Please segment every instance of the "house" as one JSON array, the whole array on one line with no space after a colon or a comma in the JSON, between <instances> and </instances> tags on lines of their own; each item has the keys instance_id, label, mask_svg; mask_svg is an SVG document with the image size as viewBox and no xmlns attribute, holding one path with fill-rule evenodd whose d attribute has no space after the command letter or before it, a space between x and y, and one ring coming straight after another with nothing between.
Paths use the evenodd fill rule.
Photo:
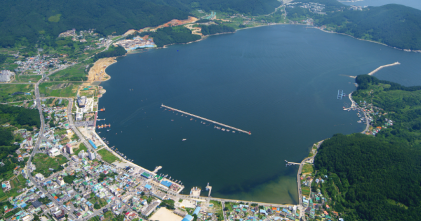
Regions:
<instances>
[{"instance_id":1,"label":"house","mask_svg":"<svg viewBox=\"0 0 422 224\"><path fill-rule=\"evenodd\" d=\"M4 192L7 191L9 191L11 188L10 182L9 181L5 181L3 182L2 183L2 188Z\"/></svg>"}]
</instances>

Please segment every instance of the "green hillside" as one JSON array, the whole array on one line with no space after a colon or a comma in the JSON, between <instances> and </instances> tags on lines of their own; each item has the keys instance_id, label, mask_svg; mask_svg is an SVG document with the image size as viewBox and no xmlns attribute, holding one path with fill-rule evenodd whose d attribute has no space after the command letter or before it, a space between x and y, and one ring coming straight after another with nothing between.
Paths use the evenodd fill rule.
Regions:
<instances>
[{"instance_id":1,"label":"green hillside","mask_svg":"<svg viewBox=\"0 0 422 224\"><path fill-rule=\"evenodd\" d=\"M113 0L74 0L70 1L60 0L4 0L0 9L0 42L2 47L12 46L18 41L24 44L26 42L35 43L40 36L51 36L55 38L62 32L73 28L80 30L96 29L96 32L104 35L108 35L114 33L121 34L130 29L139 29L144 27L160 25L173 19L187 19L188 13L173 7L164 5L159 5L147 0L129 0L125 1Z\"/></svg>"},{"instance_id":2,"label":"green hillside","mask_svg":"<svg viewBox=\"0 0 422 224\"><path fill-rule=\"evenodd\" d=\"M0 9L0 46L5 47L9 47L13 46L17 43L24 45L32 45L36 43L39 37L46 39L55 39L60 33L70 29L82 30L95 29L99 33L103 35L115 34L122 34L130 29L140 29L146 27L151 27L160 25L174 19L187 19L190 11L197 9L201 9L206 11L215 10L230 12L237 12L252 15L264 14L273 12L281 3L276 0L233 0L229 1L217 0L205 0L201 1L185 0L160 0L156 1L148 0L74 0L70 1L62 0L3 0Z\"/></svg>"},{"instance_id":3,"label":"green hillside","mask_svg":"<svg viewBox=\"0 0 422 224\"><path fill-rule=\"evenodd\" d=\"M420 126L421 118L420 103L421 93L420 86L412 87L405 87L395 83L379 80L377 78L366 75L357 76L356 82L360 85L358 89L353 95L353 99L358 103L363 102L372 103L374 107L382 108L382 114L377 115L373 122L375 126L384 126L385 118L393 120L394 125L383 129L375 136L369 136L358 133L346 136L338 134L327 140L322 144L315 159L316 177L325 179L324 183L313 183L312 187L315 192L319 188L325 195L329 195L331 208L337 212L346 220L421 220L421 138L421 130Z\"/></svg>"},{"instance_id":4,"label":"green hillside","mask_svg":"<svg viewBox=\"0 0 422 224\"><path fill-rule=\"evenodd\" d=\"M335 4L332 0L316 0L313 2L318 2L326 5L325 11L326 15L322 15L310 12L308 9L301 8L297 6L294 8L287 8L288 18L296 21L301 19L310 18L314 18L314 25L319 26L326 25L328 30L332 30L336 32L348 34L354 37L362 39L372 40L402 49L421 50L421 11L410 7L395 4L391 4L378 7L369 7L365 8L361 11L357 10L349 10L347 6L339 4L336 0Z\"/></svg>"}]
</instances>

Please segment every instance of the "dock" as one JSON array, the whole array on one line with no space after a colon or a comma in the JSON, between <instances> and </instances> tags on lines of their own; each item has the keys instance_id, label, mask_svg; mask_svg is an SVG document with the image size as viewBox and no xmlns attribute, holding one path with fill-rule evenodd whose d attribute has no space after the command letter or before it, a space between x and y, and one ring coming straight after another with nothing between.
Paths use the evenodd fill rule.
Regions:
<instances>
[{"instance_id":1,"label":"dock","mask_svg":"<svg viewBox=\"0 0 422 224\"><path fill-rule=\"evenodd\" d=\"M236 131L245 133L249 135L251 135L251 132L240 129L227 125L211 120L205 118L192 114L176 109L165 105L161 104L161 107L163 107L173 111L177 111L177 112L185 114L190 116L193 117L216 124L224 127L229 128Z\"/></svg>"},{"instance_id":2,"label":"dock","mask_svg":"<svg viewBox=\"0 0 422 224\"><path fill-rule=\"evenodd\" d=\"M340 90L338 90L337 100L338 99L342 99L343 97L344 96L346 95L344 93L342 89L340 94Z\"/></svg>"},{"instance_id":3,"label":"dock","mask_svg":"<svg viewBox=\"0 0 422 224\"><path fill-rule=\"evenodd\" d=\"M289 162L286 160L285 159L286 165L286 166L289 165L289 166L292 165L301 165L301 163Z\"/></svg>"},{"instance_id":4,"label":"dock","mask_svg":"<svg viewBox=\"0 0 422 224\"><path fill-rule=\"evenodd\" d=\"M400 64L399 62L395 62L395 63L384 65L379 67L373 71L367 74L371 76L372 75L381 69L387 67L396 65L400 65Z\"/></svg>"}]
</instances>

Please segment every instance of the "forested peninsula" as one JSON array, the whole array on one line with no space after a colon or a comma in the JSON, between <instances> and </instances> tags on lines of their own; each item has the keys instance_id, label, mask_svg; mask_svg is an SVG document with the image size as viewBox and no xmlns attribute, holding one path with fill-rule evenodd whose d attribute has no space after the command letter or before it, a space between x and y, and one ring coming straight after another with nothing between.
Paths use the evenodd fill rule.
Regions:
<instances>
[{"instance_id":1,"label":"forested peninsula","mask_svg":"<svg viewBox=\"0 0 422 224\"><path fill-rule=\"evenodd\" d=\"M389 119L394 120L394 125L383 129L375 136L370 136L358 133L349 135L338 134L323 142L315 158L315 179L322 178L327 181L312 184L312 191L321 191L325 195L329 195L331 208L336 211L346 220L421 220L421 152L420 148L421 140L421 130L420 126L421 120L421 86L405 87L395 83L379 80L374 77L366 75L357 76L356 81L359 85L358 90L354 92L353 97L356 102L360 103L365 101L383 109L384 115ZM374 125L383 125L385 120L374 120Z\"/></svg>"},{"instance_id":2,"label":"forested peninsula","mask_svg":"<svg viewBox=\"0 0 422 224\"><path fill-rule=\"evenodd\" d=\"M402 49L421 50L421 11L410 7L394 4L390 4L377 7L366 7L361 10L350 10L350 8L334 0L297 0L294 2L317 2L325 5L324 13L313 13L307 8L303 8L296 6L286 8L288 18L292 20L299 21L308 18L312 18L315 26L320 27L325 26L326 30L347 34L356 38L374 41L398 48Z\"/></svg>"}]
</instances>

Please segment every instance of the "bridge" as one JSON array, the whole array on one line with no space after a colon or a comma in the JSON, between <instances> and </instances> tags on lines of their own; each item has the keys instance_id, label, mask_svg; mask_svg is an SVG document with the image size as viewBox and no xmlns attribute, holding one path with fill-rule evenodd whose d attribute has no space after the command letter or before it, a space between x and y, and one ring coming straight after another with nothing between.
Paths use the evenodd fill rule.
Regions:
<instances>
[{"instance_id":1,"label":"bridge","mask_svg":"<svg viewBox=\"0 0 422 224\"><path fill-rule=\"evenodd\" d=\"M211 120L205 118L192 114L176 109L162 104L161 107L167 108L167 109L179 112L190 116L193 117L213 123L224 127L229 128L236 131L245 133L251 135L251 132L240 129L227 125Z\"/></svg>"}]
</instances>

